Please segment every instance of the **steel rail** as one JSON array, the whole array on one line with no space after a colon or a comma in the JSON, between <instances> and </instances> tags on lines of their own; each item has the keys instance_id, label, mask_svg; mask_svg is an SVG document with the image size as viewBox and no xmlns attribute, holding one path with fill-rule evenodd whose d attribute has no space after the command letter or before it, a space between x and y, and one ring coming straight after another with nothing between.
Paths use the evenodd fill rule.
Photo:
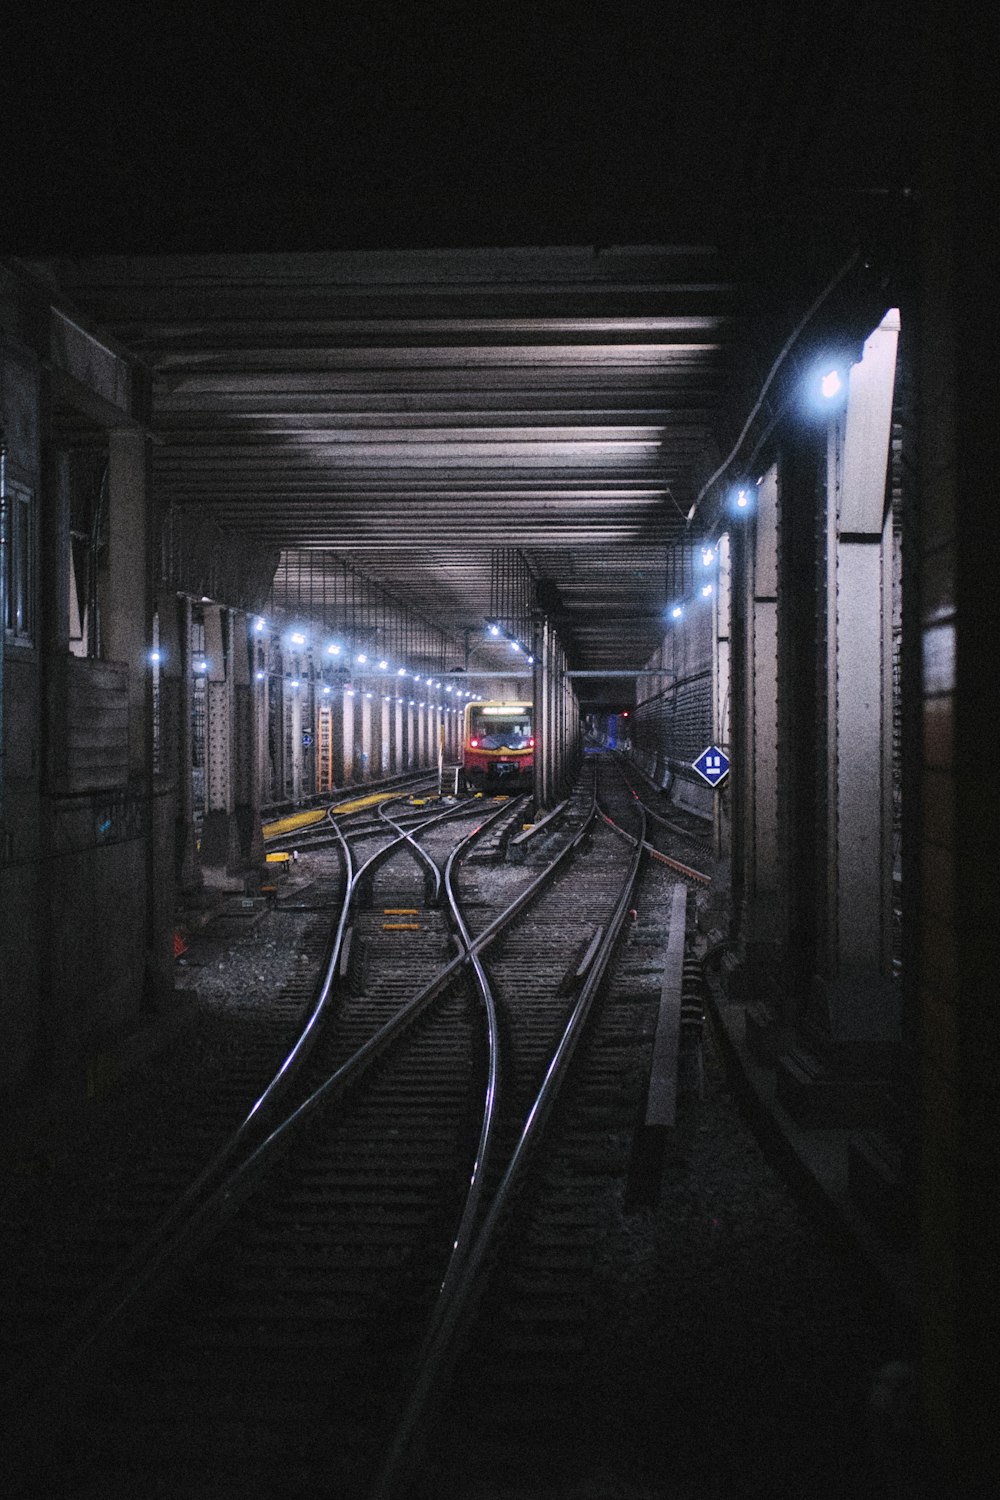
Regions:
<instances>
[{"instance_id":1,"label":"steel rail","mask_svg":"<svg viewBox=\"0 0 1000 1500\"><path fill-rule=\"evenodd\" d=\"M457 1340L482 1290L486 1269L502 1224L523 1181L525 1167L542 1134L553 1105L564 1080L628 912L646 845L644 807L639 803L640 839L633 840L634 852L612 914L536 1096L527 1115L518 1140L480 1226L468 1245L445 1277L418 1360L416 1377L387 1455L368 1500L402 1500L411 1477L417 1443L428 1412L455 1357ZM583 838L599 808L595 780L594 796L588 820L573 846Z\"/></svg>"},{"instance_id":2,"label":"steel rail","mask_svg":"<svg viewBox=\"0 0 1000 1500\"><path fill-rule=\"evenodd\" d=\"M665 854L643 838L642 847L650 856L685 877L705 886L710 886L712 878L709 874L696 870ZM620 836L631 843L635 843L635 838L602 811L599 812L602 820ZM641 800L636 798L637 803L644 813L649 811Z\"/></svg>"},{"instance_id":3,"label":"steel rail","mask_svg":"<svg viewBox=\"0 0 1000 1500\"><path fill-rule=\"evenodd\" d=\"M499 1020L491 985L479 956L502 928L498 928L499 917L476 938L471 935L461 911L453 880L454 866L462 846L457 846L448 860L445 873L445 888L454 923L465 946L483 1007L487 1033L487 1074L479 1139L465 1200L439 1296L448 1297L461 1272L473 1240L487 1164L493 1148L498 1120L497 1100L499 1095L500 1068ZM519 912L535 892L551 882L556 871L575 854L593 819L594 807L592 803L587 819L573 840L569 841L540 876L530 884L514 904ZM511 909L503 914L505 928Z\"/></svg>"},{"instance_id":4,"label":"steel rail","mask_svg":"<svg viewBox=\"0 0 1000 1500\"><path fill-rule=\"evenodd\" d=\"M469 815L470 808L468 804L451 805L425 818L415 829L407 830L385 814L385 808L391 804L391 799L378 806L379 817L397 832L397 837L371 855L358 870L352 901L356 902L358 895L367 883L371 881L377 868L392 858L402 844L407 844L418 864L422 865L432 878L434 886L433 904L437 904L440 896L441 872L437 864L417 842L412 835L446 820ZM509 809L505 806L499 810L497 817Z\"/></svg>"},{"instance_id":5,"label":"steel rail","mask_svg":"<svg viewBox=\"0 0 1000 1500\"><path fill-rule=\"evenodd\" d=\"M261 1174L316 1109L345 1093L358 1081L374 1058L448 986L469 958L465 948L346 1061L220 1180L220 1165L231 1164L236 1148L230 1137L209 1164L216 1181L210 1181L207 1168L116 1271L53 1336L4 1391L4 1403L14 1408L33 1378L56 1371L61 1382L139 1324L152 1287L163 1294L252 1193ZM351 903L362 873L360 869L349 883L337 931L337 951L325 965L323 989L327 997L333 985ZM510 812L515 803L502 805L462 841L465 845ZM518 899L509 910L514 915L524 903ZM236 1133L244 1141L248 1133L242 1125ZM259 1119L259 1100L252 1113Z\"/></svg>"},{"instance_id":6,"label":"steel rail","mask_svg":"<svg viewBox=\"0 0 1000 1500\"><path fill-rule=\"evenodd\" d=\"M350 900L355 881L351 851L338 830L345 875L343 900L324 959L312 1006L291 1049L236 1129L224 1140L194 1178L109 1277L84 1300L72 1316L16 1375L18 1388L58 1360L68 1344L87 1342L80 1333L90 1325L104 1326L137 1283L144 1266L157 1258L160 1248L172 1238L186 1217L191 1215L241 1149L281 1101L311 1051L332 996L350 911ZM16 1399L17 1388L6 1387L4 1401Z\"/></svg>"}]
</instances>

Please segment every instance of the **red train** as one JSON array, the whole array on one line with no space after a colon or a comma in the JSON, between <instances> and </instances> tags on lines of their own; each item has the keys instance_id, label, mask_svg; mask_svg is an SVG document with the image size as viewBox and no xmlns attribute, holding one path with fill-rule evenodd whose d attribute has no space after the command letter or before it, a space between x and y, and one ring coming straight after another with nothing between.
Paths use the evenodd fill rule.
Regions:
<instances>
[{"instance_id":1,"label":"red train","mask_svg":"<svg viewBox=\"0 0 1000 1500\"><path fill-rule=\"evenodd\" d=\"M466 704L465 711L463 749L463 763L466 786L475 790L520 791L530 789L532 783L534 752L533 707L531 703L483 701Z\"/></svg>"}]
</instances>

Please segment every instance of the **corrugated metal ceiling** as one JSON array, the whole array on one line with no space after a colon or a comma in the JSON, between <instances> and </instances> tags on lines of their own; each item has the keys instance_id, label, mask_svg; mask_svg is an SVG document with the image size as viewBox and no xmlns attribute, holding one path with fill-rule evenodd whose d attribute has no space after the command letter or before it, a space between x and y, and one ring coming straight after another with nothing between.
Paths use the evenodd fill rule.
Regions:
<instances>
[{"instance_id":1,"label":"corrugated metal ceiling","mask_svg":"<svg viewBox=\"0 0 1000 1500\"><path fill-rule=\"evenodd\" d=\"M711 247L654 247L99 258L57 264L55 275L75 304L149 364L153 372L154 484L164 502L209 513L221 526L250 533L267 547L332 549L402 600L456 633L481 630L490 608L490 549L519 547L536 577L555 582L572 666L593 672L641 668L661 638L666 548L684 538L685 510L717 458L714 433L737 329L735 290Z\"/></svg>"}]
</instances>

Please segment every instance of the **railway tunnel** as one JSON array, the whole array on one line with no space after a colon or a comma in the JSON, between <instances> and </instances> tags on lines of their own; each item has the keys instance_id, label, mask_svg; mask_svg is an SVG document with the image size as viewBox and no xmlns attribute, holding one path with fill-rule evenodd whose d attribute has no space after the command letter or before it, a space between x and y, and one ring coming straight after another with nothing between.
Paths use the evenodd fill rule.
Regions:
<instances>
[{"instance_id":1,"label":"railway tunnel","mask_svg":"<svg viewBox=\"0 0 1000 1500\"><path fill-rule=\"evenodd\" d=\"M956 162L972 128L933 90L926 105L946 144L922 158L918 209L903 181L862 214L837 202L788 209L786 245L732 240L706 212L701 235L617 242L496 243L234 252L26 254L0 260L4 646L0 679L0 892L9 1182L55 1121L98 1110L186 1012L176 955L199 926L289 899L268 845L327 806L389 795L422 774L443 795L459 788L469 703L531 703L535 762L522 836L569 804L590 761L614 758L653 810L700 840L706 873L688 943L711 962L712 1023L730 1087L795 1193L855 1257L904 1336L907 1423L888 1483L917 1485L915 1452L936 1484L971 1494L996 1461L990 1345L996 1310L995 1009L989 996L995 892L995 609L981 579L995 534L994 358L973 298L985 236L971 195L951 191ZM650 920L668 933L666 904Z\"/></svg>"}]
</instances>

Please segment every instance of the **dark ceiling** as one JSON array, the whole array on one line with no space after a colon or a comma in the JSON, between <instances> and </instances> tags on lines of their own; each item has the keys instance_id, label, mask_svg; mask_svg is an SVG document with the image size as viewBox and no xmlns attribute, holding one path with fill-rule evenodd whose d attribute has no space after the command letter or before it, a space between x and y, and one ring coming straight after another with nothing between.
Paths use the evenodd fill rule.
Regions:
<instances>
[{"instance_id":1,"label":"dark ceiling","mask_svg":"<svg viewBox=\"0 0 1000 1500\"><path fill-rule=\"evenodd\" d=\"M573 7L412 6L387 0L334 9L320 26L314 9L259 3L244 6L238 30L223 29L210 7L176 7L162 24L123 29L118 8L19 16L11 41L31 62L13 70L4 117L12 124L0 170L12 252L46 264L65 297L153 367L156 493L275 546L336 549L367 575L451 629L480 628L489 610L490 549L515 546L561 597L560 621L577 668L639 668L660 639L666 548L684 534L682 517L765 375L770 356L849 246L882 238L908 185L912 87L906 49L912 28L895 0L868 17L838 0L813 14L788 5ZM596 702L620 689L587 683Z\"/></svg>"}]
</instances>

